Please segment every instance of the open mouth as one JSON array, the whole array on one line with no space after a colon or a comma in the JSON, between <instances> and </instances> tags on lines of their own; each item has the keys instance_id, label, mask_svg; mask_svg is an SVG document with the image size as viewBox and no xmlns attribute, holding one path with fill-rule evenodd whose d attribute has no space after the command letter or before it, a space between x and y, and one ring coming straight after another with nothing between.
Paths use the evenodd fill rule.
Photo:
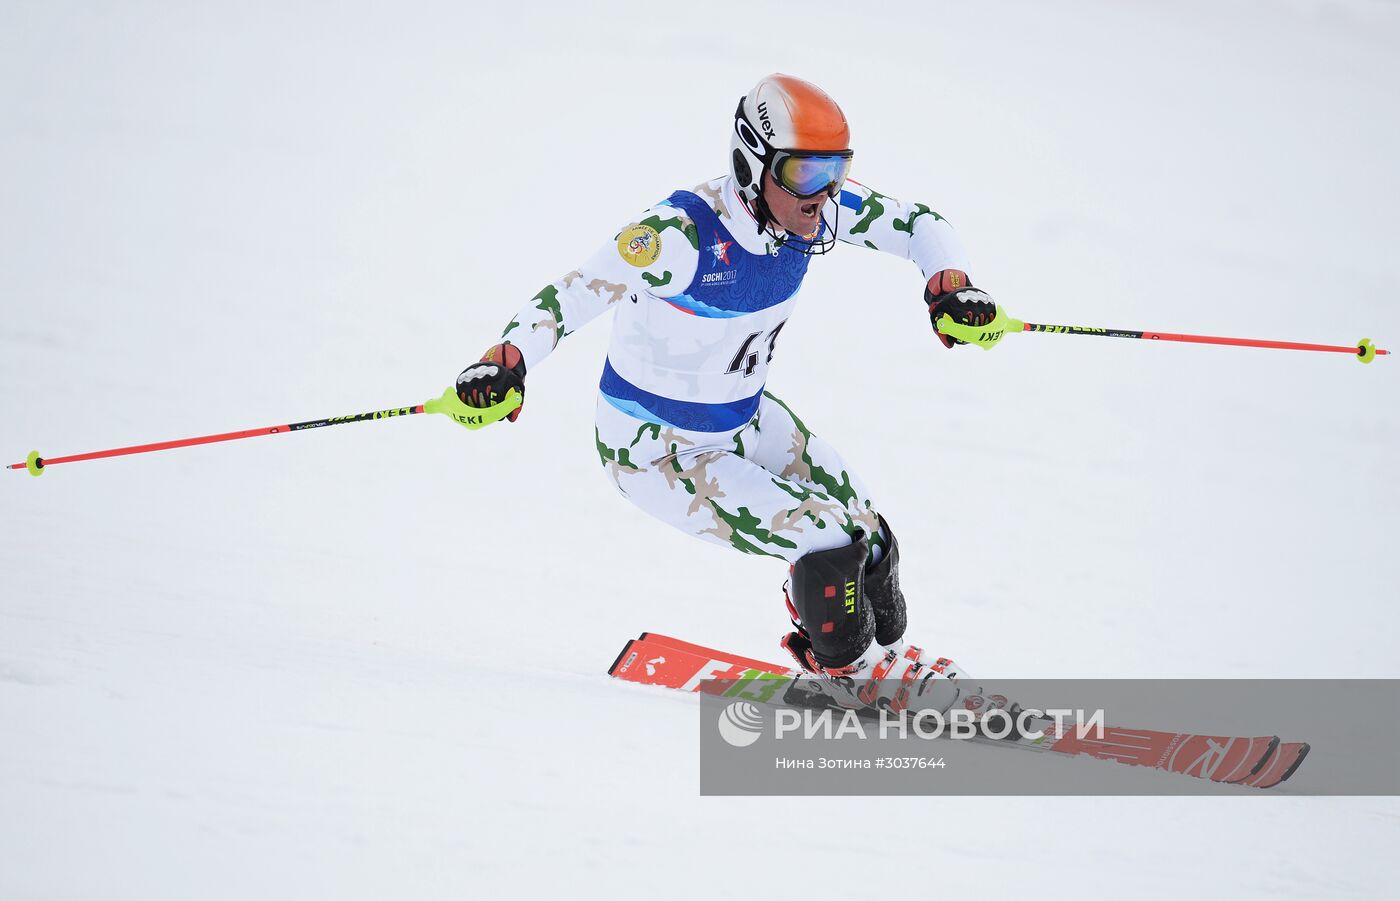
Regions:
<instances>
[{"instance_id":1,"label":"open mouth","mask_svg":"<svg viewBox=\"0 0 1400 901\"><path fill-rule=\"evenodd\" d=\"M816 216L821 206L821 201L814 200L809 202L801 204L799 208L802 215L807 218L812 218Z\"/></svg>"}]
</instances>

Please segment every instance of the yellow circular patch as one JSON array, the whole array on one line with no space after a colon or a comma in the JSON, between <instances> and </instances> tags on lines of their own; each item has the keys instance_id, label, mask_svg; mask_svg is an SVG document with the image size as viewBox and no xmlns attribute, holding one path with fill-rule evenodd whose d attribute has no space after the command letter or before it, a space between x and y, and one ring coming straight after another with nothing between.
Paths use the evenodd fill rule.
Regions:
<instances>
[{"instance_id":1,"label":"yellow circular patch","mask_svg":"<svg viewBox=\"0 0 1400 901\"><path fill-rule=\"evenodd\" d=\"M661 239L659 233L653 228L647 225L637 224L624 229L618 238L618 250L621 257L631 265L641 268L649 266L658 259L661 251Z\"/></svg>"}]
</instances>

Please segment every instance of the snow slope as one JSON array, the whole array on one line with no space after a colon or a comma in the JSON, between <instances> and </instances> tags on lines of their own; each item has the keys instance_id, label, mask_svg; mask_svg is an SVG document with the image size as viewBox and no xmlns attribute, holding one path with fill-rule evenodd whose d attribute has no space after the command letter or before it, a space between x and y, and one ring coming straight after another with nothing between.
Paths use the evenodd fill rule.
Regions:
<instances>
[{"instance_id":1,"label":"snow slope","mask_svg":"<svg viewBox=\"0 0 1400 901\"><path fill-rule=\"evenodd\" d=\"M576 5L221 3L10 3L0 6L0 442L14 460L416 403L438 393L528 298L660 195L721 172L734 100L763 73L788 70L826 86L851 118L862 182L934 206L957 226L974 254L974 277L1020 317L1035 321L1398 346L1396 197L1400 195L1400 8L1386 1L864 5L636 5L589 12ZM939 893L1083 895L1105 885L1128 897L1379 897L1394 880L1400 802L1380 798L860 799L698 798L693 700L614 684L602 674L625 639L647 628L772 659L781 629L780 568L666 531L615 497L592 452L592 396L609 324L573 335L534 373L522 421L471 435L436 417L367 424L0 477L0 899L332 897L789 896L806 875L824 898L891 890L900 876ZM815 264L770 385L862 470L904 544L912 634L985 676L1396 676L1400 422L1395 361L1034 335L1009 337L993 354L934 345L910 265L848 248ZM549 690L548 717L519 718L518 693Z\"/></svg>"}]
</instances>

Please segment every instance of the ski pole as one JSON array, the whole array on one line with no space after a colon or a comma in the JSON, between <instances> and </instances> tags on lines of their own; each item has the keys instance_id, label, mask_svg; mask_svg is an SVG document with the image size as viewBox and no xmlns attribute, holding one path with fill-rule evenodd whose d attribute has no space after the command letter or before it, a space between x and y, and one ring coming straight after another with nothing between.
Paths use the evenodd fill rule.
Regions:
<instances>
[{"instance_id":1,"label":"ski pole","mask_svg":"<svg viewBox=\"0 0 1400 901\"><path fill-rule=\"evenodd\" d=\"M448 387L442 396L416 405L251 429L90 452L51 458L43 458L37 450L30 452L26 461L7 465L9 470L26 470L36 478L52 465L144 453L276 434L289 433L330 426L391 418L423 413L442 413L471 428L478 428L503 417L520 405L520 397L513 391L507 393L507 401L488 409L467 408L457 396L454 389Z\"/></svg>"},{"instance_id":2,"label":"ski pole","mask_svg":"<svg viewBox=\"0 0 1400 901\"><path fill-rule=\"evenodd\" d=\"M969 326L956 323L946 314L938 320L938 331L988 350L997 343L1003 335L1013 332L1042 332L1056 334L1074 334L1206 344L1322 352L1344 353L1355 357L1362 363L1369 363L1378 355L1388 355L1391 351L1375 348L1369 338L1365 338L1353 345L1330 345L1241 338L1208 336L1147 331L1044 324L1025 322L1009 317L1000 308L995 319L986 326Z\"/></svg>"}]
</instances>

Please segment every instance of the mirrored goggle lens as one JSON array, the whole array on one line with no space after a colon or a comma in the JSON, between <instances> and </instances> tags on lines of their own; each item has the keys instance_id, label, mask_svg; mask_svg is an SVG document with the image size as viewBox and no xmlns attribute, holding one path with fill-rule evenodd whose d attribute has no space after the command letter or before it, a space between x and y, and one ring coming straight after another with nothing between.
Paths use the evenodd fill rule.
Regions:
<instances>
[{"instance_id":1,"label":"mirrored goggle lens","mask_svg":"<svg viewBox=\"0 0 1400 901\"><path fill-rule=\"evenodd\" d=\"M850 156L789 156L779 160L775 174L780 184L791 192L800 195L813 195L824 191L831 193L839 189L847 177L851 164Z\"/></svg>"}]
</instances>

